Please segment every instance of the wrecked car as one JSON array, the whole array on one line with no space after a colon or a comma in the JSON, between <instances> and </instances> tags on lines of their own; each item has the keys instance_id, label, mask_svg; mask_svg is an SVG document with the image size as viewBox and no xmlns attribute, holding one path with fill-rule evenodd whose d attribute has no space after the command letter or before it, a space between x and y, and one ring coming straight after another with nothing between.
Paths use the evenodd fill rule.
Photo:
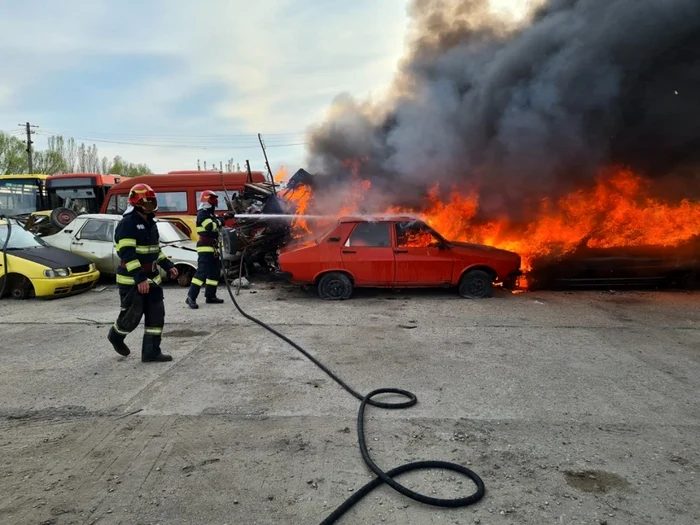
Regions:
<instances>
[{"instance_id":1,"label":"wrecked car","mask_svg":"<svg viewBox=\"0 0 700 525\"><path fill-rule=\"evenodd\" d=\"M698 286L700 274L700 236L696 236L675 246L652 245L623 247L589 247L587 238L583 239L574 250L559 257L540 257L532 261L532 269L526 276L529 290L595 287L631 287L666 286L673 285L683 288L693 288Z\"/></svg>"},{"instance_id":2,"label":"wrecked car","mask_svg":"<svg viewBox=\"0 0 700 525\"><path fill-rule=\"evenodd\" d=\"M51 246L32 233L24 229L20 222L12 219L0 219L0 293L17 299L66 297L87 291L93 287L100 276L95 264L85 257Z\"/></svg>"},{"instance_id":3,"label":"wrecked car","mask_svg":"<svg viewBox=\"0 0 700 525\"><path fill-rule=\"evenodd\" d=\"M512 284L520 274L521 257L515 253L482 245L448 241L424 222L414 217L401 216L397 217L342 217L318 238L282 248L278 256L279 269L276 275L295 284L316 286L320 298L328 300L342 300L350 298L355 287L415 288L420 287L456 287L461 296L467 298L484 298L492 295L494 283L498 282Z\"/></svg>"},{"instance_id":4,"label":"wrecked car","mask_svg":"<svg viewBox=\"0 0 700 525\"><path fill-rule=\"evenodd\" d=\"M122 216L109 214L85 214L77 217L60 232L56 234L41 238L48 244L87 258L94 262L101 273L108 275L115 275L120 262L116 252L114 241L114 231ZM156 219L162 250L168 257L179 271L178 282L181 286L189 286L197 267L196 244L176 226L171 221ZM170 278L161 268L161 276L164 281Z\"/></svg>"}]
</instances>

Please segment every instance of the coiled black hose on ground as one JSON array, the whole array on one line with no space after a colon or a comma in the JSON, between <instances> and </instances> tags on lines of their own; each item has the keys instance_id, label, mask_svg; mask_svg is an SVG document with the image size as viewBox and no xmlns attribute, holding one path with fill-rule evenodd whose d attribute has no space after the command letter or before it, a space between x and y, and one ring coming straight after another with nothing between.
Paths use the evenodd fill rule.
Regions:
<instances>
[{"instance_id":1,"label":"coiled black hose on ground","mask_svg":"<svg viewBox=\"0 0 700 525\"><path fill-rule=\"evenodd\" d=\"M224 278L229 295L235 307L241 315L257 324L286 342L301 353L349 393L361 402L357 418L357 429L359 446L364 462L378 476L362 487L322 521L320 525L328 525L334 523L358 502L384 482L398 492L418 502L440 507L456 508L471 505L482 499L485 493L485 487L483 481L475 472L459 464L443 461L421 461L404 464L387 472L382 471L371 459L366 442L364 427L364 417L367 405L388 409L398 409L409 408L418 402L414 394L406 390L394 388L382 388L374 390L365 395L360 394L299 345L267 324L242 310L235 298L227 273L224 271ZM398 483L393 478L406 472L424 469L440 469L453 471L464 475L472 480L476 485L476 491L470 496L452 499L435 498L418 493ZM372 398L382 394L395 394L405 397L406 401L393 403L377 401Z\"/></svg>"},{"instance_id":2,"label":"coiled black hose on ground","mask_svg":"<svg viewBox=\"0 0 700 525\"><path fill-rule=\"evenodd\" d=\"M3 260L4 275L2 279L2 284L0 287L0 298L1 300L4 296L7 285L9 273L7 253L7 249L9 242L11 234L11 220L0 215L0 219L7 219L7 235L4 243L2 248Z\"/></svg>"}]
</instances>

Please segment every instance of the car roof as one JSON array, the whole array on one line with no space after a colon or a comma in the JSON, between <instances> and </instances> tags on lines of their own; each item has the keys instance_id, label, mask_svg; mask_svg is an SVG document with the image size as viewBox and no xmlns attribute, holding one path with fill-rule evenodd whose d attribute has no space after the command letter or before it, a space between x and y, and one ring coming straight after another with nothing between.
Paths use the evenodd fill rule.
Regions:
<instances>
[{"instance_id":1,"label":"car roof","mask_svg":"<svg viewBox=\"0 0 700 525\"><path fill-rule=\"evenodd\" d=\"M415 221L422 220L421 218L415 215L403 214L369 214L365 215L361 215L343 216L339 218L339 222L343 223L358 222L371 222L394 221L402 222L407 221Z\"/></svg>"},{"instance_id":2,"label":"car roof","mask_svg":"<svg viewBox=\"0 0 700 525\"><path fill-rule=\"evenodd\" d=\"M77 216L74 220L81 219L95 219L112 220L117 221L122 219L124 215L114 214L82 214ZM157 222L171 222L170 218L164 218L156 217L155 220Z\"/></svg>"}]
</instances>

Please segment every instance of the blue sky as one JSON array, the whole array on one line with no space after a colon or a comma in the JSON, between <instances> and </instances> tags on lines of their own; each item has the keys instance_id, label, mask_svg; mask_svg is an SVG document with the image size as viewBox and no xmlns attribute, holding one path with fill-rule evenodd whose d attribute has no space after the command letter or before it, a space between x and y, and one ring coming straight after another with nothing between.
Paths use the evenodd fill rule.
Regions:
<instances>
[{"instance_id":1,"label":"blue sky","mask_svg":"<svg viewBox=\"0 0 700 525\"><path fill-rule=\"evenodd\" d=\"M323 117L335 95L347 92L357 97L380 96L388 88L404 49L407 25L406 0L174 0L0 0L0 130L7 131L26 121L39 126L34 147L42 147L46 133L59 133L96 144L103 156L121 155L132 162L146 162L155 172L196 168L197 160L224 161L231 158L242 164L250 158L253 169L264 169L255 133L264 133L273 170L283 163L292 171L304 166L306 128ZM515 0L492 0L501 7Z\"/></svg>"}]
</instances>

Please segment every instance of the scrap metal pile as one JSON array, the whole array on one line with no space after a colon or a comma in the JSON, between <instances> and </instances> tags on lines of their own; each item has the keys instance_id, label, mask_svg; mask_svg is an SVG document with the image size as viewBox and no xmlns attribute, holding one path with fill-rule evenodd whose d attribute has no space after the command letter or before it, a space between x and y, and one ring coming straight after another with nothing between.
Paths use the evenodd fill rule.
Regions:
<instances>
[{"instance_id":1,"label":"scrap metal pile","mask_svg":"<svg viewBox=\"0 0 700 525\"><path fill-rule=\"evenodd\" d=\"M279 189L277 185L270 182L254 183L246 183L242 193L234 192L226 198L229 209L233 212L225 215L226 232L223 238L224 246L224 268L231 274L239 274L242 267L246 275L254 273L267 273L277 268L277 251L292 240L293 220L290 216L297 212L295 206L286 197L302 186L313 186L313 176L304 170L299 170L285 185L285 189ZM271 219L269 215L280 215L279 219Z\"/></svg>"}]
</instances>

